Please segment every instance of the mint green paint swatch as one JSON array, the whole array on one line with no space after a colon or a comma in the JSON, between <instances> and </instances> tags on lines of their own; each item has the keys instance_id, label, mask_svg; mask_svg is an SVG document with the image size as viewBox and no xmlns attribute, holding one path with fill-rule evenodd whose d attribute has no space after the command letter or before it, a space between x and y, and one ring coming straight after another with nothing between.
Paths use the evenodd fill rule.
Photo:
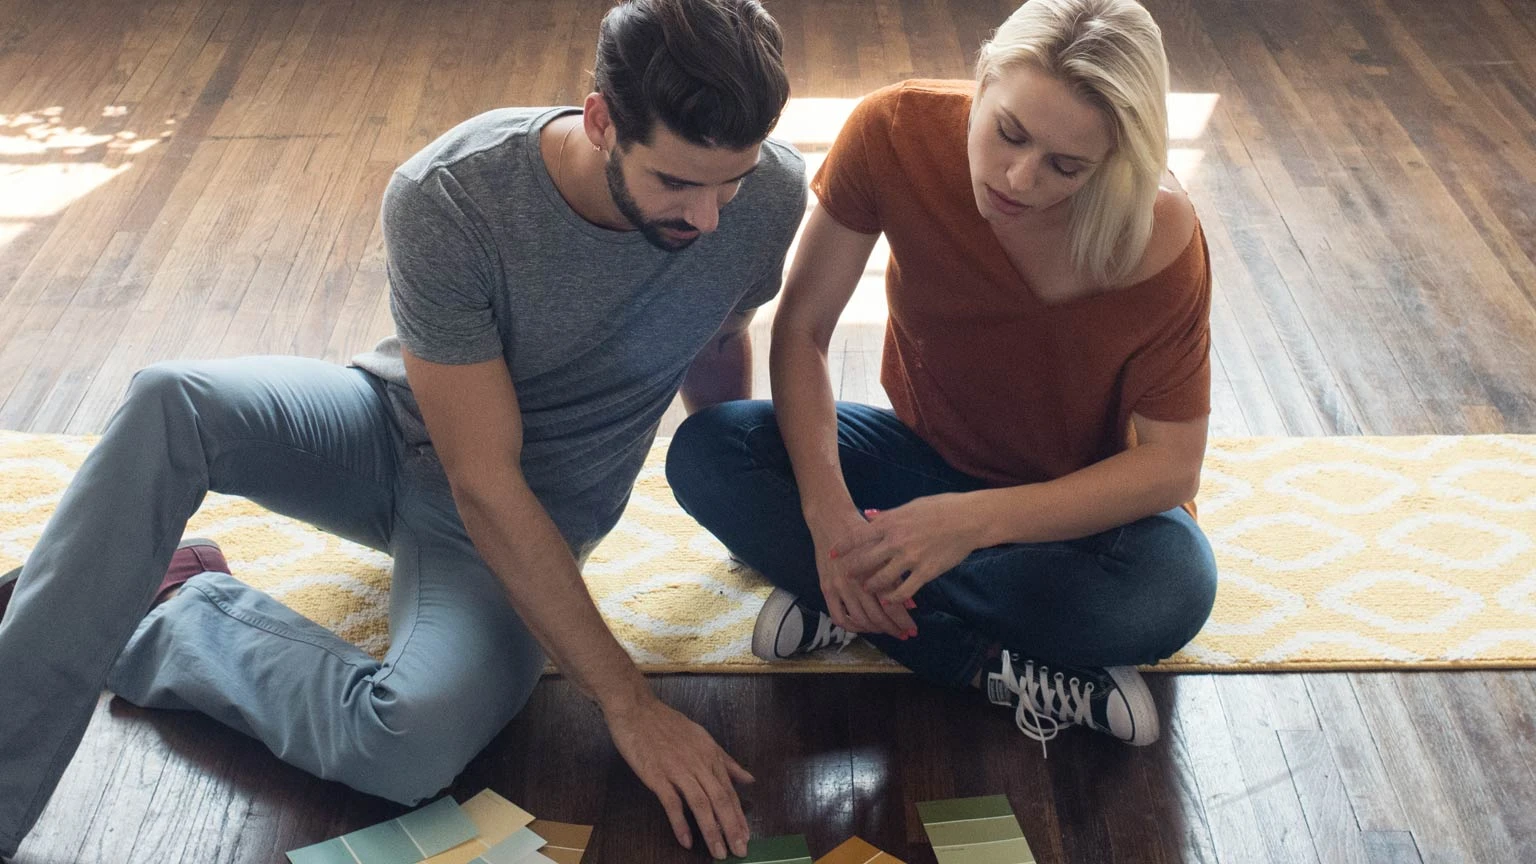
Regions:
<instances>
[{"instance_id":1,"label":"mint green paint swatch","mask_svg":"<svg viewBox=\"0 0 1536 864\"><path fill-rule=\"evenodd\" d=\"M544 838L527 828L523 828L489 849L470 864L520 864L532 853L546 845Z\"/></svg>"},{"instance_id":2,"label":"mint green paint swatch","mask_svg":"<svg viewBox=\"0 0 1536 864\"><path fill-rule=\"evenodd\" d=\"M918 803L918 811L940 864L1034 864L1035 860L1006 796L999 795Z\"/></svg>"},{"instance_id":3,"label":"mint green paint swatch","mask_svg":"<svg viewBox=\"0 0 1536 864\"><path fill-rule=\"evenodd\" d=\"M425 857L396 819L345 835L342 839L361 864L419 864Z\"/></svg>"},{"instance_id":4,"label":"mint green paint swatch","mask_svg":"<svg viewBox=\"0 0 1536 864\"><path fill-rule=\"evenodd\" d=\"M396 821L410 836L427 858L453 848L480 835L478 829L470 818L451 797L446 796L422 808L399 817ZM364 864L373 864L369 859L364 859Z\"/></svg>"},{"instance_id":5,"label":"mint green paint swatch","mask_svg":"<svg viewBox=\"0 0 1536 864\"><path fill-rule=\"evenodd\" d=\"M357 864L357 861L340 838L334 838L324 842L288 852L287 856L291 864Z\"/></svg>"},{"instance_id":6,"label":"mint green paint swatch","mask_svg":"<svg viewBox=\"0 0 1536 864\"><path fill-rule=\"evenodd\" d=\"M788 835L778 837L749 840L748 853L745 857L726 859L733 864L813 864L804 835Z\"/></svg>"},{"instance_id":7,"label":"mint green paint swatch","mask_svg":"<svg viewBox=\"0 0 1536 864\"><path fill-rule=\"evenodd\" d=\"M429 805L395 819L317 844L287 853L290 864L417 864L427 858L478 837L478 829L452 798L445 797Z\"/></svg>"}]
</instances>

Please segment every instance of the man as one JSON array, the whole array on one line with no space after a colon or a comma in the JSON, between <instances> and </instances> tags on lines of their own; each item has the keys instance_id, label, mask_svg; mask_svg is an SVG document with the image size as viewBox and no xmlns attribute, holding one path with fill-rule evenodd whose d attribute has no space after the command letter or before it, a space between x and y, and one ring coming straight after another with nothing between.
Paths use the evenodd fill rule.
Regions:
<instances>
[{"instance_id":1,"label":"man","mask_svg":"<svg viewBox=\"0 0 1536 864\"><path fill-rule=\"evenodd\" d=\"M593 92L582 108L496 110L462 124L410 159L393 176L382 207L396 335L346 368L294 357L160 364L141 372L30 556L0 625L0 854L13 854L46 802L83 734L102 684L136 705L200 710L263 741L284 761L370 793L411 804L440 791L522 706L549 658L600 705L618 750L661 801L680 843L692 847L686 806L714 857L745 853L748 830L732 783L751 779L702 728L658 700L603 622L581 580L579 564L619 518L663 412L680 388L689 410L749 395L748 320L779 289L785 253L804 209L804 164L790 147L764 140L788 97L780 31L756 0L632 0L612 9L601 24ZM231 577L214 543L177 540L207 490L238 494L394 556L390 651L382 663Z\"/></svg>"}]
</instances>

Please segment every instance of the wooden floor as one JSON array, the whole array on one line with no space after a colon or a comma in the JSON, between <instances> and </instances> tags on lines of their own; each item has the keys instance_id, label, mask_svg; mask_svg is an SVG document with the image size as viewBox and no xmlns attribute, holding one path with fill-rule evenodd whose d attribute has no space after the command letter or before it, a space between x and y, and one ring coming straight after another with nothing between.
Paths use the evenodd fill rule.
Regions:
<instances>
[{"instance_id":1,"label":"wooden floor","mask_svg":"<svg viewBox=\"0 0 1536 864\"><path fill-rule=\"evenodd\" d=\"M0 429L87 432L100 430L134 369L157 359L276 352L344 359L389 330L376 210L391 168L453 123L493 106L577 102L604 0L0 0ZM1175 159L1204 219L1216 270L1214 430L1220 435L1536 433L1536 0L1154 0L1180 95ZM1080 731L1056 740L1046 760L1001 711L900 677L695 677L657 678L662 696L700 720L761 779L746 797L757 833L806 833L818 854L855 832L910 862L932 862L912 802L1006 791L1041 861L1535 862L1536 850L1536 677L1527 671L1399 674L1150 676L1167 731L1158 745L1136 751ZM197 716L145 712L105 700L79 756L19 861L31 864L278 862L283 851L391 816L399 808L304 776L242 737ZM704 861L675 847L658 806L614 753L594 708L554 678L451 790L462 798L488 785L545 817L598 825L588 862ZM1010 8L997 0L771 0L785 31L795 96L845 99L906 76L965 76L976 45ZM836 341L835 374L844 398L879 401L877 273Z\"/></svg>"}]
</instances>

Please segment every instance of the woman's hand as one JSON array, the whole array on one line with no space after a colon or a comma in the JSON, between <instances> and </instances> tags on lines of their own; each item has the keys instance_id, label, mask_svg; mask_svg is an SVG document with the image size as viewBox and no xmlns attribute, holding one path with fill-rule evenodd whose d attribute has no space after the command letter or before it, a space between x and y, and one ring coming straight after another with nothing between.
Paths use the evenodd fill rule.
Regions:
<instances>
[{"instance_id":1,"label":"woman's hand","mask_svg":"<svg viewBox=\"0 0 1536 864\"><path fill-rule=\"evenodd\" d=\"M921 497L888 511L865 511L875 539L865 542L846 560L846 566L857 572L869 574L863 581L864 590L878 599L885 608L904 608L921 587L956 566L980 545L979 522L965 506L966 497L962 492Z\"/></svg>"},{"instance_id":2,"label":"woman's hand","mask_svg":"<svg viewBox=\"0 0 1536 864\"><path fill-rule=\"evenodd\" d=\"M837 509L832 517L808 521L813 538L821 589L833 623L852 633L880 632L901 640L916 635L916 627L904 606L884 607L862 582L874 573L873 569L857 570L856 562L864 559L859 554L881 539L875 528L852 507Z\"/></svg>"}]
</instances>

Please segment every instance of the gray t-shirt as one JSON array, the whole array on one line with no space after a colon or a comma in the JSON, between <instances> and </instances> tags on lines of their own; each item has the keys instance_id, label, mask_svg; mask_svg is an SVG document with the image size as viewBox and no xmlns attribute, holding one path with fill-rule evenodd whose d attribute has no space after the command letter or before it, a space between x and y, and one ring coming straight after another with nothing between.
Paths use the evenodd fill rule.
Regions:
<instances>
[{"instance_id":1,"label":"gray t-shirt","mask_svg":"<svg viewBox=\"0 0 1536 864\"><path fill-rule=\"evenodd\" d=\"M398 332L352 362L382 380L412 454L436 463L424 425L406 381L399 346L432 363L469 364L503 356L511 372L525 428L521 470L573 549L586 550L610 530L619 518L660 421L695 356L733 310L746 310L770 300L781 286L784 257L805 209L804 162L792 147L770 140L762 146L759 166L721 213L718 229L679 253L655 249L637 231L617 232L593 226L574 212L557 191L540 152L539 132L547 122L576 108L494 110L460 124L407 161L392 177L384 198L383 217L391 307Z\"/></svg>"}]
</instances>

